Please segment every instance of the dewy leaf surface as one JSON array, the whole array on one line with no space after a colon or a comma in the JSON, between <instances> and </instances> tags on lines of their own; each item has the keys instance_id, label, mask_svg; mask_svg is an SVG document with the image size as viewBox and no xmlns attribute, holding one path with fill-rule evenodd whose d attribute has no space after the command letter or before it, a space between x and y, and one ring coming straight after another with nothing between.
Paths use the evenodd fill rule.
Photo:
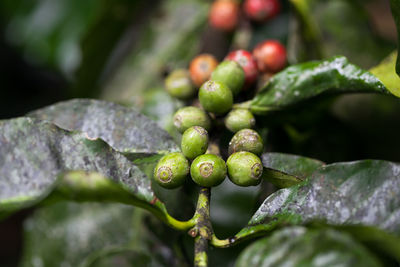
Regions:
<instances>
[{"instance_id":1,"label":"dewy leaf surface","mask_svg":"<svg viewBox=\"0 0 400 267\"><path fill-rule=\"evenodd\" d=\"M291 66L274 76L269 82L255 97L251 102L250 108L253 113L261 115L268 113L270 111L285 109L315 97L325 94L352 93L356 92L375 93L389 93L381 81L368 72L352 64L344 57L334 57L330 59L322 61L313 61Z\"/></svg>"},{"instance_id":2,"label":"dewy leaf surface","mask_svg":"<svg viewBox=\"0 0 400 267\"><path fill-rule=\"evenodd\" d=\"M352 236L346 233L332 229L309 229L302 227L288 227L276 232L269 237L258 240L246 248L241 254L235 267L260 266L362 266L369 267L376 266L383 266L379 261L369 250L352 238Z\"/></svg>"},{"instance_id":3,"label":"dewy leaf surface","mask_svg":"<svg viewBox=\"0 0 400 267\"><path fill-rule=\"evenodd\" d=\"M263 179L267 180L279 188L284 188L292 186L297 184L303 181L306 177L312 173L318 168L325 164L318 160L300 156L288 154L280 153L264 153L261 157L263 164L264 168L263 175Z\"/></svg>"},{"instance_id":4,"label":"dewy leaf surface","mask_svg":"<svg viewBox=\"0 0 400 267\"><path fill-rule=\"evenodd\" d=\"M59 194L74 198L75 189L80 190L87 195L78 196L78 198L96 198L96 200L114 200L153 207L159 210L165 208L158 201L154 207L151 203L156 199L151 187L150 181L140 170L121 154L112 149L103 141L99 139L88 139L86 134L69 132L61 129L50 123L30 118L18 118L16 119L0 121L0 215L31 205L46 197L59 182L60 188ZM88 172L95 172L97 175L89 175ZM82 172L69 172L77 169ZM107 192L108 187L114 196ZM61 181L56 181L59 176Z\"/></svg>"},{"instance_id":5,"label":"dewy leaf surface","mask_svg":"<svg viewBox=\"0 0 400 267\"><path fill-rule=\"evenodd\" d=\"M329 224L338 225L353 225L357 224L374 226L400 236L400 201L399 197L400 191L400 164L390 162L374 160L359 161L344 163L337 163L323 166L318 169L302 183L286 189L281 189L267 198L249 222L249 227L263 227L268 230L281 223L301 224L317 220L324 221ZM245 228L236 236L240 237L245 236L249 228Z\"/></svg>"},{"instance_id":6,"label":"dewy leaf surface","mask_svg":"<svg viewBox=\"0 0 400 267\"><path fill-rule=\"evenodd\" d=\"M109 102L85 99L75 99L69 101L61 102L56 104L30 113L29 116L49 121L64 129L71 131L80 131L85 132L88 138L101 138L117 151L132 156L146 154L161 154L174 151L178 151L178 147L168 133L157 126L157 124L145 116L133 109L125 107Z\"/></svg>"}]
</instances>

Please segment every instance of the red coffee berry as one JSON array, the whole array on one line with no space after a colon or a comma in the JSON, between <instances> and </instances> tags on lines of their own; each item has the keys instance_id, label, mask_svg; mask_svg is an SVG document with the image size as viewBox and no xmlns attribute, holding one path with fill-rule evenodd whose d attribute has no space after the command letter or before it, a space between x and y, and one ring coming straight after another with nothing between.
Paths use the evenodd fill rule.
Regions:
<instances>
[{"instance_id":1,"label":"red coffee berry","mask_svg":"<svg viewBox=\"0 0 400 267\"><path fill-rule=\"evenodd\" d=\"M280 71L285 67L287 60L287 55L285 47L277 40L268 40L258 44L253 51L253 56L257 63L258 70L261 72L270 72L274 73Z\"/></svg>"},{"instance_id":2,"label":"red coffee berry","mask_svg":"<svg viewBox=\"0 0 400 267\"><path fill-rule=\"evenodd\" d=\"M277 15L280 11L281 6L279 0L245 0L244 3L244 11L247 16L252 20L259 22L264 22L272 18Z\"/></svg>"},{"instance_id":3,"label":"red coffee berry","mask_svg":"<svg viewBox=\"0 0 400 267\"><path fill-rule=\"evenodd\" d=\"M245 50L237 50L231 52L226 56L225 60L229 60L236 61L243 69L245 73L245 87L249 87L252 84L257 80L258 73L257 64L251 53Z\"/></svg>"},{"instance_id":4,"label":"red coffee berry","mask_svg":"<svg viewBox=\"0 0 400 267\"><path fill-rule=\"evenodd\" d=\"M228 32L233 31L236 27L238 23L239 17L239 5L236 1L230 0L216 0L212 5L210 9L209 16L209 21L210 25L217 29Z\"/></svg>"},{"instance_id":5,"label":"red coffee berry","mask_svg":"<svg viewBox=\"0 0 400 267\"><path fill-rule=\"evenodd\" d=\"M198 87L199 87L210 78L211 74L218 64L218 61L212 55L208 54L201 54L196 57L191 61L189 69L190 73L190 76L194 84Z\"/></svg>"}]
</instances>

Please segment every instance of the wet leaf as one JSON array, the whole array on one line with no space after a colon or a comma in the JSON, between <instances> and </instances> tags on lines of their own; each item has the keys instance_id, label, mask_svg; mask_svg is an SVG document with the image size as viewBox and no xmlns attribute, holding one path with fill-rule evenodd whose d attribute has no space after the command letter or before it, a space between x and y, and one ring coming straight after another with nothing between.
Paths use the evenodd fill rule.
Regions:
<instances>
[{"instance_id":1,"label":"wet leaf","mask_svg":"<svg viewBox=\"0 0 400 267\"><path fill-rule=\"evenodd\" d=\"M400 1L396 0L390 0L391 6L391 10L396 24L398 35L398 54L397 58L396 71L399 76L400 76L400 35Z\"/></svg>"},{"instance_id":2,"label":"wet leaf","mask_svg":"<svg viewBox=\"0 0 400 267\"><path fill-rule=\"evenodd\" d=\"M371 69L370 68L370 72L374 75L379 78L389 91L394 95L398 97L400 97L400 78L396 73L396 64L397 52L393 52L378 65Z\"/></svg>"},{"instance_id":3,"label":"wet leaf","mask_svg":"<svg viewBox=\"0 0 400 267\"><path fill-rule=\"evenodd\" d=\"M263 163L264 169L262 178L273 184L279 188L285 188L290 187L297 184L301 182L309 175L322 165L325 165L321 161L305 157L281 153L264 153L261 157Z\"/></svg>"},{"instance_id":4,"label":"wet leaf","mask_svg":"<svg viewBox=\"0 0 400 267\"><path fill-rule=\"evenodd\" d=\"M53 199L64 198L82 200L113 201L132 204L147 207L156 211L162 218L166 208L155 196L151 188L150 180L134 165L125 157L111 148L103 141L99 139L88 139L85 133L72 133L61 129L50 123L30 118L18 118L16 119L0 121L0 215L8 213L34 204L46 197L56 187L55 193L51 195Z\"/></svg>"},{"instance_id":5,"label":"wet leaf","mask_svg":"<svg viewBox=\"0 0 400 267\"><path fill-rule=\"evenodd\" d=\"M179 150L176 144L167 132L158 127L156 123L141 114L134 109L125 107L109 102L85 99L75 99L69 101L61 102L45 108L29 113L29 116L49 121L64 129L71 131L82 131L90 138L101 138L119 152L123 153L131 158L139 157L148 154L161 154Z\"/></svg>"},{"instance_id":6,"label":"wet leaf","mask_svg":"<svg viewBox=\"0 0 400 267\"><path fill-rule=\"evenodd\" d=\"M332 229L308 229L304 227L289 227L276 232L272 236L260 239L249 246L241 253L235 267L249 266L350 266L383 266L375 256L366 248L355 240L347 233Z\"/></svg>"},{"instance_id":7,"label":"wet leaf","mask_svg":"<svg viewBox=\"0 0 400 267\"><path fill-rule=\"evenodd\" d=\"M281 110L288 108L315 97L325 94L332 94L362 92L367 93L380 93L389 94L384 85L374 76L368 72L352 64L344 57L336 57L323 61L313 61L291 66L274 76L270 81L255 97L251 102L250 108L253 113L262 115L272 111Z\"/></svg>"},{"instance_id":8,"label":"wet leaf","mask_svg":"<svg viewBox=\"0 0 400 267\"><path fill-rule=\"evenodd\" d=\"M400 236L400 201L398 197L400 189L400 164L385 161L371 160L330 164L319 168L302 183L286 189L282 189L269 196L264 202L249 222L249 226L262 227L269 230L282 223L295 224L301 224L316 220L320 220L333 225L354 225L358 224L370 226L374 226ZM245 228L239 235L245 234L249 228Z\"/></svg>"}]
</instances>

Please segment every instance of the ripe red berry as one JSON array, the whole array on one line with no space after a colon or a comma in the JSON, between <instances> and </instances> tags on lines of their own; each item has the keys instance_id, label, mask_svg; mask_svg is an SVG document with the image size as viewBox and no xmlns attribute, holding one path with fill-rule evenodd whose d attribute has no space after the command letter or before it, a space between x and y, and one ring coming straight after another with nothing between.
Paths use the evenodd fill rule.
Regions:
<instances>
[{"instance_id":1,"label":"ripe red berry","mask_svg":"<svg viewBox=\"0 0 400 267\"><path fill-rule=\"evenodd\" d=\"M190 73L190 76L194 84L198 87L199 87L210 78L211 74L218 64L218 61L212 55L208 54L201 54L196 57L191 61L189 69Z\"/></svg>"},{"instance_id":2,"label":"ripe red berry","mask_svg":"<svg viewBox=\"0 0 400 267\"><path fill-rule=\"evenodd\" d=\"M279 0L245 0L244 5L244 10L247 16L252 20L259 22L264 22L268 20L277 15L280 11L280 4Z\"/></svg>"},{"instance_id":3,"label":"ripe red berry","mask_svg":"<svg viewBox=\"0 0 400 267\"><path fill-rule=\"evenodd\" d=\"M256 62L251 53L245 50L237 50L229 53L225 59L228 60L236 61L243 69L245 73L245 87L248 87L256 81L258 75L258 71Z\"/></svg>"},{"instance_id":4,"label":"ripe red berry","mask_svg":"<svg viewBox=\"0 0 400 267\"><path fill-rule=\"evenodd\" d=\"M261 72L270 72L274 73L280 71L285 67L287 60L287 55L285 47L278 41L274 40L269 40L258 44L253 51L253 55L257 63L258 70Z\"/></svg>"},{"instance_id":5,"label":"ripe red berry","mask_svg":"<svg viewBox=\"0 0 400 267\"><path fill-rule=\"evenodd\" d=\"M210 9L209 16L209 22L214 28L229 32L234 30L238 24L239 16L239 5L236 1L230 0L216 0L212 5Z\"/></svg>"}]
</instances>

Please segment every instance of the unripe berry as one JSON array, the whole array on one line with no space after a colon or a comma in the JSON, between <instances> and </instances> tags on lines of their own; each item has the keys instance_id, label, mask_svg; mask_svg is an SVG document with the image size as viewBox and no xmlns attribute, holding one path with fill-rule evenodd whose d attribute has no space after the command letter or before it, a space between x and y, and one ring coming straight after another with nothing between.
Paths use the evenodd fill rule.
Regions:
<instances>
[{"instance_id":1,"label":"unripe berry","mask_svg":"<svg viewBox=\"0 0 400 267\"><path fill-rule=\"evenodd\" d=\"M252 153L244 151L240 151L242 152L237 152L233 154L228 158L227 162L228 176L231 181L235 184L241 186L253 186L257 185L261 182L261 178L263 170L262 162L259 157Z\"/></svg>"},{"instance_id":2,"label":"unripe berry","mask_svg":"<svg viewBox=\"0 0 400 267\"><path fill-rule=\"evenodd\" d=\"M239 12L240 10L239 5L236 1L230 0L216 0L212 5L210 9L209 16L209 22L211 26L217 29L228 32L233 31L236 27L238 23L239 19Z\"/></svg>"},{"instance_id":3,"label":"unripe berry","mask_svg":"<svg viewBox=\"0 0 400 267\"><path fill-rule=\"evenodd\" d=\"M227 112L232 108L233 102L233 96L231 90L225 85L221 83L210 80L202 85L199 91L199 100L203 108L207 111L212 112L216 114L223 114Z\"/></svg>"},{"instance_id":4,"label":"unripe berry","mask_svg":"<svg viewBox=\"0 0 400 267\"><path fill-rule=\"evenodd\" d=\"M201 109L196 107L188 106L189 107L184 107L178 110L174 115L173 121L174 125L178 130L178 131L182 133L189 128L193 126L200 126L206 129L206 130L210 130L211 128L211 121L208 115Z\"/></svg>"},{"instance_id":5,"label":"unripe berry","mask_svg":"<svg viewBox=\"0 0 400 267\"><path fill-rule=\"evenodd\" d=\"M277 40L269 40L261 43L256 46L253 51L253 55L257 63L258 69L262 72L270 72L274 73L280 71L285 67L287 60L287 55L285 47Z\"/></svg>"},{"instance_id":6,"label":"unripe berry","mask_svg":"<svg viewBox=\"0 0 400 267\"><path fill-rule=\"evenodd\" d=\"M229 53L225 59L227 60L231 60L236 62L241 66L244 71L245 75L245 87L248 87L252 85L257 79L258 73L257 66L256 62L251 53L245 50L237 50Z\"/></svg>"},{"instance_id":7,"label":"unripe berry","mask_svg":"<svg viewBox=\"0 0 400 267\"><path fill-rule=\"evenodd\" d=\"M255 125L255 119L253 115L249 110L245 109L235 109L231 111L230 111L226 117L225 120L225 124L226 128L235 133L236 132L243 129L249 128L253 128Z\"/></svg>"},{"instance_id":8,"label":"unripe berry","mask_svg":"<svg viewBox=\"0 0 400 267\"><path fill-rule=\"evenodd\" d=\"M225 161L218 156L211 154L199 155L191 164L190 173L192 178L194 182L201 186L207 187L211 187L216 186L222 183L226 176L227 171Z\"/></svg>"},{"instance_id":9,"label":"unripe berry","mask_svg":"<svg viewBox=\"0 0 400 267\"><path fill-rule=\"evenodd\" d=\"M190 73L190 76L194 84L198 87L199 87L210 78L211 74L218 64L218 61L212 55L208 54L201 54L196 57L191 61L189 69Z\"/></svg>"},{"instance_id":10,"label":"unripe berry","mask_svg":"<svg viewBox=\"0 0 400 267\"><path fill-rule=\"evenodd\" d=\"M281 6L279 0L245 0L244 5L243 3L244 10L247 16L252 20L259 22L264 22L272 18L277 15L280 11Z\"/></svg>"},{"instance_id":11,"label":"unripe berry","mask_svg":"<svg viewBox=\"0 0 400 267\"><path fill-rule=\"evenodd\" d=\"M207 151L209 138L208 137L208 133L203 127L197 126L195 126L188 129L183 133L181 142L181 146L182 152L187 158L192 159L196 158L198 156L203 154Z\"/></svg>"},{"instance_id":12,"label":"unripe berry","mask_svg":"<svg viewBox=\"0 0 400 267\"><path fill-rule=\"evenodd\" d=\"M263 144L262 139L259 134L255 131L251 129L242 129L235 134L231 140L229 144L229 148L228 150L229 154L232 154L236 152L243 151L247 151L257 155L261 155L263 151Z\"/></svg>"},{"instance_id":13,"label":"unripe berry","mask_svg":"<svg viewBox=\"0 0 400 267\"><path fill-rule=\"evenodd\" d=\"M245 74L241 66L237 62L228 60L229 61L224 61L218 65L211 75L211 80L219 82L225 84L232 91L233 95L237 95L243 87L245 80Z\"/></svg>"},{"instance_id":14,"label":"unripe berry","mask_svg":"<svg viewBox=\"0 0 400 267\"><path fill-rule=\"evenodd\" d=\"M160 159L156 166L154 170L154 177L157 183L166 188L171 189L181 186L184 182L189 172L189 162L182 153L174 152L176 153L171 153L164 156Z\"/></svg>"},{"instance_id":15,"label":"unripe berry","mask_svg":"<svg viewBox=\"0 0 400 267\"><path fill-rule=\"evenodd\" d=\"M169 74L165 81L165 87L167 92L172 96L179 99L187 99L194 95L196 91L191 82L190 75L188 71L184 69L179 69L174 71Z\"/></svg>"}]
</instances>

